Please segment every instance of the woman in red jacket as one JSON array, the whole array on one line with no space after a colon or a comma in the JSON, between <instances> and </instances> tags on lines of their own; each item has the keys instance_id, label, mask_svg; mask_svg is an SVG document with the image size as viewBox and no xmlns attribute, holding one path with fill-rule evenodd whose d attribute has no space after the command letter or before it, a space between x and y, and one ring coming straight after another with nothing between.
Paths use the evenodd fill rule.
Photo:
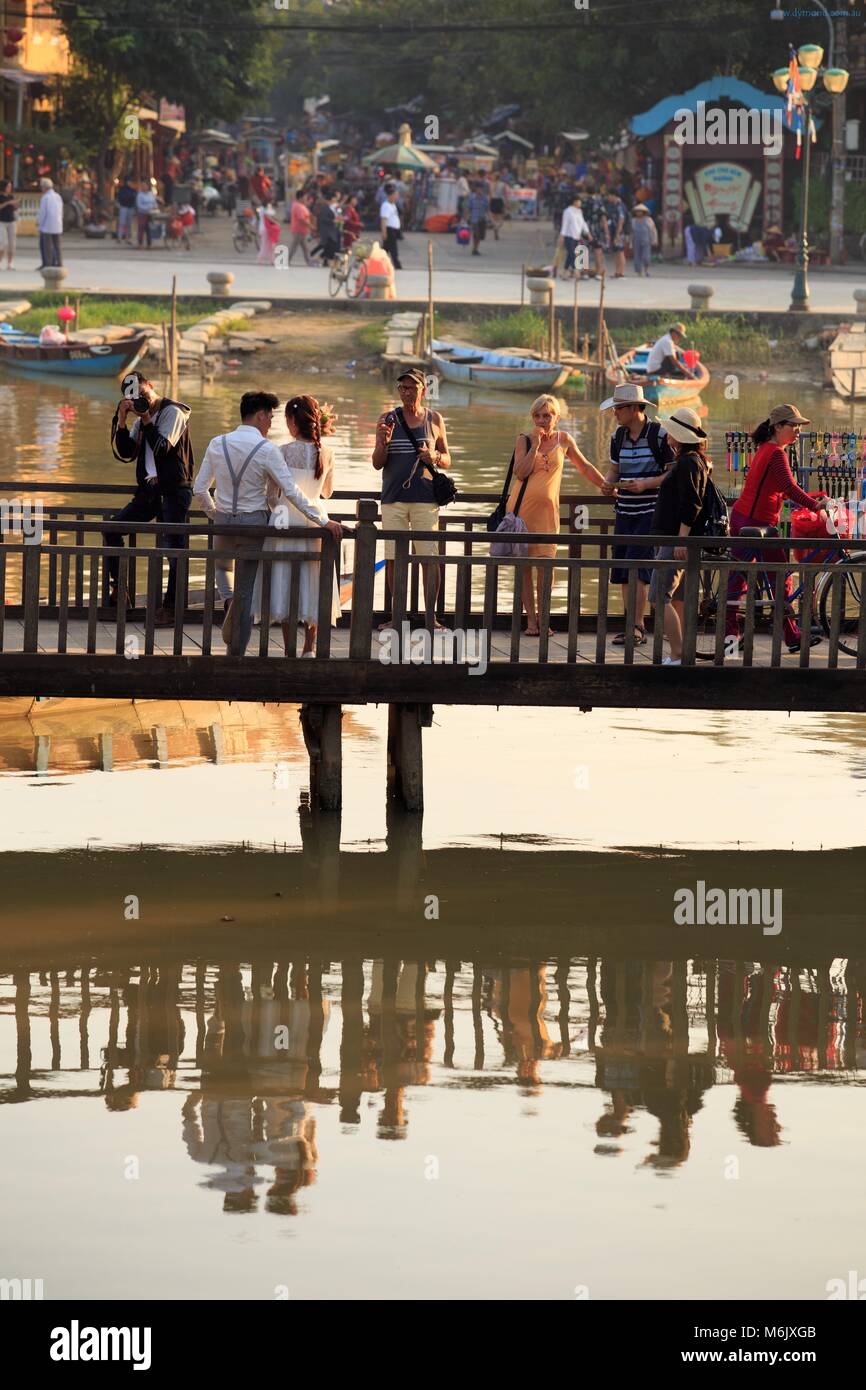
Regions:
<instances>
[{"instance_id":1,"label":"woman in red jacket","mask_svg":"<svg viewBox=\"0 0 866 1390\"><path fill-rule=\"evenodd\" d=\"M343 250L350 250L354 243L358 238L362 229L362 222L357 209L358 197L353 194L348 197L344 205L343 228Z\"/></svg>"},{"instance_id":2,"label":"woman in red jacket","mask_svg":"<svg viewBox=\"0 0 866 1390\"><path fill-rule=\"evenodd\" d=\"M793 405L779 405L753 433L751 438L757 447L742 490L730 513L731 536L737 536L744 527L778 527L784 500L789 499L801 507L815 509L815 497L806 493L797 485L790 468L786 452L787 446L798 438L801 427L810 424ZM747 575L743 572L731 572L727 581L726 636L739 636L738 607L747 588ZM789 612L793 577L789 572L785 577L785 593L789 611L784 624L784 636L789 652L800 648L800 629ZM761 551L759 563L785 563L789 557L785 549L767 549ZM742 548L733 548L733 558L744 558L750 553ZM766 576L775 599L775 575L768 571ZM809 645L816 645L821 639L814 635Z\"/></svg>"}]
</instances>

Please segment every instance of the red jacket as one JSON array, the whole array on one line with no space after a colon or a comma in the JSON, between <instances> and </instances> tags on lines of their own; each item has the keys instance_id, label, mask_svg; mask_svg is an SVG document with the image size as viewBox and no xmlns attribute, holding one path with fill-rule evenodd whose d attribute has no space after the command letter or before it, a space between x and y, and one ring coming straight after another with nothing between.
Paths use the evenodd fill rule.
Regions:
<instances>
[{"instance_id":1,"label":"red jacket","mask_svg":"<svg viewBox=\"0 0 866 1390\"><path fill-rule=\"evenodd\" d=\"M756 450L741 493L733 506L737 512L761 525L777 526L780 519L783 501L788 498L802 507L813 509L814 500L798 486L793 476L784 450L772 441L767 441Z\"/></svg>"}]
</instances>

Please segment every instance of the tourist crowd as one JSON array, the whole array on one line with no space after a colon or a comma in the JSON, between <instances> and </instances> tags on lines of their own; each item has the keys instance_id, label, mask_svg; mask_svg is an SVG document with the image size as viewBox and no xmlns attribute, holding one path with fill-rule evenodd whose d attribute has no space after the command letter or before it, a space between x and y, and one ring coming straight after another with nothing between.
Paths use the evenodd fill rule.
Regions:
<instances>
[{"instance_id":1,"label":"tourist crowd","mask_svg":"<svg viewBox=\"0 0 866 1390\"><path fill-rule=\"evenodd\" d=\"M320 540L279 536L278 531L301 527L324 528L339 542L343 530L323 505L334 489L335 459L327 438L334 432L334 412L310 395L292 396L283 408L290 441L280 449L268 439L280 400L268 391L245 392L239 404L240 425L210 441L197 471L189 432L190 409L160 395L142 373L133 370L123 379L123 395L112 420L112 448L118 458L136 463L136 492L114 521L186 523L193 500L221 529L214 579L224 606L223 639L237 655L245 653L255 618L282 623L287 656L296 653L292 616L305 626L304 656L314 655L319 620ZM615 504L612 582L622 586L623 612L632 614L633 631L616 635L614 643L646 644L645 613L649 601L661 612L670 652L665 664L681 664L686 536L729 534L727 508L713 481L705 427L698 413L684 405L657 421L640 384L624 383L599 408L612 411L615 423L603 472L585 457L572 435L561 427L562 404L552 395L542 395L530 405L530 425L517 436L500 504L490 523L493 554L525 559L555 559L560 522L560 494L566 462ZM411 533L414 554L432 559L438 552L439 509L454 497L446 476L452 462L445 421L425 400L426 376L411 368L397 379L399 404L379 416L371 464L382 475L381 514L385 531ZM730 514L730 534L778 526L785 498L813 510L817 499L798 488L785 452L808 422L793 405L780 405L753 432L756 450L744 487ZM527 636L538 637L543 591L543 569L526 564L522 592ZM744 574L732 571L728 580L727 632L736 647L739 601L746 586ZM178 560L171 558L164 598L155 616L156 626L174 626ZM440 579L439 564L423 564L426 597L434 612ZM385 541L387 611L393 604L395 541ZM118 603L119 556L107 559L112 603ZM802 638L789 608L784 637L793 651ZM161 545L184 547L185 533L166 533ZM261 564L255 553L263 548L289 557ZM683 326L674 324L669 337L675 360ZM264 542L250 537L250 527L275 530ZM122 549L123 533L106 533L105 544ZM768 565L787 558L781 549L765 554ZM339 595L335 592L329 620L340 617ZM292 595L292 566L299 570L299 591ZM630 577L637 570L633 605L629 601ZM749 558L745 549L734 546L734 558ZM790 599L791 575L784 586Z\"/></svg>"}]
</instances>

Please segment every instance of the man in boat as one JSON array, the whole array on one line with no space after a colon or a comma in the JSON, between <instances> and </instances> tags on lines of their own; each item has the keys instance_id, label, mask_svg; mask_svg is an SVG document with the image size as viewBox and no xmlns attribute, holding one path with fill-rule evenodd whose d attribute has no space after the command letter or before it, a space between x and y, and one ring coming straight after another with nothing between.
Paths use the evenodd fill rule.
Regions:
<instances>
[{"instance_id":1,"label":"man in boat","mask_svg":"<svg viewBox=\"0 0 866 1390\"><path fill-rule=\"evenodd\" d=\"M654 555L653 546L640 543L650 533L658 487L675 459L665 433L657 422L647 420L647 408L656 409L645 398L641 384L625 383L616 386L613 396L602 403L599 410L613 409L617 426L610 442L610 460L603 489L606 495L616 496L614 531L617 537L626 537L626 541L613 545L613 560L635 560L644 562L638 569L634 616L635 645L643 645L646 641L644 623L651 572L647 565ZM629 569L613 567L610 581L622 585L623 611L627 612ZM613 638L615 645L624 645L626 633Z\"/></svg>"},{"instance_id":2,"label":"man in boat","mask_svg":"<svg viewBox=\"0 0 866 1390\"><path fill-rule=\"evenodd\" d=\"M112 421L111 442L114 456L122 461L136 461L136 491L132 499L112 520L138 523L158 520L186 524L192 499L192 483L195 464L189 433L190 407L158 395L152 383L137 370L123 376L122 397ZM170 559L168 581L163 600L155 615L156 627L174 626L177 561ZM109 602L113 607L117 602L119 556L111 556L107 563L110 586ZM158 544L171 548L186 548L186 534L163 534ZM125 546L124 537L132 532L105 533L103 540L106 546Z\"/></svg>"},{"instance_id":3,"label":"man in boat","mask_svg":"<svg viewBox=\"0 0 866 1390\"><path fill-rule=\"evenodd\" d=\"M648 355L646 366L646 376L679 377L693 377L698 374L686 366L678 350L679 346L686 338L686 328L682 322L676 322L669 327L668 331L655 342Z\"/></svg>"}]
</instances>

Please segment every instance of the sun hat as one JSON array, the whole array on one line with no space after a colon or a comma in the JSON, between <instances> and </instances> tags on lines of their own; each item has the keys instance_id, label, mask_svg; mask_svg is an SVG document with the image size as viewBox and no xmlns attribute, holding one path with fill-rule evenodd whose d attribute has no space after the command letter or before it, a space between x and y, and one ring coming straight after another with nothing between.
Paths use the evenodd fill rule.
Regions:
<instances>
[{"instance_id":1,"label":"sun hat","mask_svg":"<svg viewBox=\"0 0 866 1390\"><path fill-rule=\"evenodd\" d=\"M671 333L675 332L686 338L687 334L686 326L681 322L677 321L670 325L668 332Z\"/></svg>"},{"instance_id":2,"label":"sun hat","mask_svg":"<svg viewBox=\"0 0 866 1390\"><path fill-rule=\"evenodd\" d=\"M414 382L422 388L426 389L427 382L425 374L416 368L411 368L399 374L396 380L398 383L402 381L410 380Z\"/></svg>"},{"instance_id":3,"label":"sun hat","mask_svg":"<svg viewBox=\"0 0 866 1390\"><path fill-rule=\"evenodd\" d=\"M693 443L706 440L707 435L701 424L700 416L692 409L681 405L670 417L659 419L660 427L671 437L681 443Z\"/></svg>"},{"instance_id":4,"label":"sun hat","mask_svg":"<svg viewBox=\"0 0 866 1390\"><path fill-rule=\"evenodd\" d=\"M790 404L783 404L774 408L768 416L771 428L781 424L794 424L809 425L811 421L802 416L796 407Z\"/></svg>"},{"instance_id":5,"label":"sun hat","mask_svg":"<svg viewBox=\"0 0 866 1390\"><path fill-rule=\"evenodd\" d=\"M603 411L620 404L638 405L647 410L657 410L655 404L645 398L642 385L633 383L623 383L616 386L612 396L601 403L598 410Z\"/></svg>"},{"instance_id":6,"label":"sun hat","mask_svg":"<svg viewBox=\"0 0 866 1390\"><path fill-rule=\"evenodd\" d=\"M639 201L632 209L632 214L641 213L649 213L649 209L645 203Z\"/></svg>"}]
</instances>

